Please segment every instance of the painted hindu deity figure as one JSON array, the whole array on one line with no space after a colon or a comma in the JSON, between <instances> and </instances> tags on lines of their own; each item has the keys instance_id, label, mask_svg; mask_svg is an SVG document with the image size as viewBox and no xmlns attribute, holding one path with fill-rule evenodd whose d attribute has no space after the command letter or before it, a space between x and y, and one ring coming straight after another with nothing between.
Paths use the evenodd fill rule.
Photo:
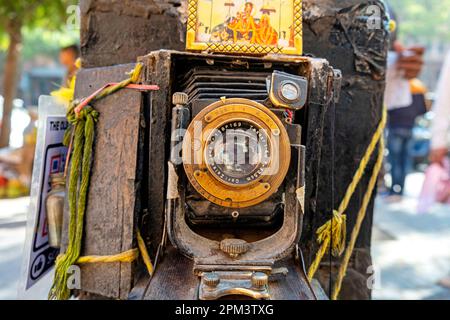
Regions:
<instances>
[{"instance_id":1,"label":"painted hindu deity figure","mask_svg":"<svg viewBox=\"0 0 450 320\"><path fill-rule=\"evenodd\" d=\"M254 5L250 2L246 2L244 7L244 11L238 13L236 18L235 18L228 24L228 28L233 31L233 38L234 42L242 41L247 41L251 43L256 43L257 33L257 27L253 15Z\"/></svg>"},{"instance_id":2,"label":"painted hindu deity figure","mask_svg":"<svg viewBox=\"0 0 450 320\"><path fill-rule=\"evenodd\" d=\"M260 21L257 28L257 36L256 41L258 44L265 45L277 45L278 41L278 34L276 30L271 26L270 21L270 16L267 14L263 14L261 17Z\"/></svg>"}]
</instances>

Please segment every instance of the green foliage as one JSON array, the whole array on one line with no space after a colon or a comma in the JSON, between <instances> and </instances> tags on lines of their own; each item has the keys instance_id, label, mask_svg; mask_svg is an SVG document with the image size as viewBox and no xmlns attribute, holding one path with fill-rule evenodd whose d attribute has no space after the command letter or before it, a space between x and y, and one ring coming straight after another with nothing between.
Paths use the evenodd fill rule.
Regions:
<instances>
[{"instance_id":1,"label":"green foliage","mask_svg":"<svg viewBox=\"0 0 450 320\"><path fill-rule=\"evenodd\" d=\"M57 58L60 47L69 45L77 42L79 37L78 31L71 30L67 30L66 23L68 18L67 8L71 5L79 4L77 0L0 0L0 74L3 74L4 64L6 52L9 44L9 37L6 29L8 21L18 19L22 27L22 43L21 60L26 61L30 60L34 57L39 55Z\"/></svg>"},{"instance_id":2,"label":"green foliage","mask_svg":"<svg viewBox=\"0 0 450 320\"><path fill-rule=\"evenodd\" d=\"M450 0L390 0L389 3L396 12L399 25L399 30L400 38L405 42L417 42L425 45L437 41L441 43L450 43Z\"/></svg>"},{"instance_id":3,"label":"green foliage","mask_svg":"<svg viewBox=\"0 0 450 320\"><path fill-rule=\"evenodd\" d=\"M21 53L22 55L23 61L27 61L38 55L52 57L56 59L61 48L78 42L79 36L79 30L67 30L64 28L61 30L52 30L37 28L30 29L28 28L24 28L23 33L23 45Z\"/></svg>"},{"instance_id":4,"label":"green foliage","mask_svg":"<svg viewBox=\"0 0 450 320\"><path fill-rule=\"evenodd\" d=\"M54 30L61 29L65 24L67 17L66 10L71 5L77 4L77 0L0 0L0 28L0 48L6 48L8 41L6 30L8 22L14 20L20 22L21 25L30 29L35 28Z\"/></svg>"}]
</instances>

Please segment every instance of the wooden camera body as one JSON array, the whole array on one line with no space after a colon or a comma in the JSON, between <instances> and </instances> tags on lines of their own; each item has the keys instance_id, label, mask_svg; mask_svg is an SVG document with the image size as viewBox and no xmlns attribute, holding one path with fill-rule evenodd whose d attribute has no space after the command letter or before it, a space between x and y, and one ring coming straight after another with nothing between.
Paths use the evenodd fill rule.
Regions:
<instances>
[{"instance_id":1,"label":"wooden camera body","mask_svg":"<svg viewBox=\"0 0 450 320\"><path fill-rule=\"evenodd\" d=\"M250 52L233 51L234 55L198 54L175 51L154 51L138 60L145 66L140 82L159 86L160 91L145 93L125 89L94 104L101 116L97 125L81 255L113 255L137 248L137 229L141 233L157 270L150 281L142 261L102 264L81 264L81 289L83 293L118 299L180 299L219 298L223 294L267 298L267 291L272 299L313 299L319 294L308 285L301 261L303 248L307 267L317 251L315 233L331 216L353 176L369 135L378 124L381 114L388 31L366 29L365 11L370 1L351 1L345 4L304 1L305 10L303 42L307 53L328 59L345 73L342 98L335 110L334 105L340 89L339 76L326 60L297 56L243 57ZM268 183L270 196L264 190L251 194L247 187L256 187L260 177L251 176L245 192L235 193L239 197L223 197L239 180L224 181L219 172L205 171L213 166L186 168L184 161L172 163L174 146L180 146L177 135L172 135L173 127L188 128L199 114L205 112L202 123L213 109L229 103L233 99L243 99L244 111L267 108L278 120L270 116L277 127L283 126L289 137L289 165L286 176ZM117 3L112 12L97 11L90 5L82 6L85 22L99 22L82 24L83 48L83 67L77 75L76 98L81 100L106 83L122 81L134 66L135 57L163 47L182 50L186 44L177 37L183 28L174 27L173 38L154 21L166 21L175 26L179 19L166 1L157 1L165 9L141 20L115 8L126 4ZM296 101L301 107L292 117L292 124L285 121L285 107L266 83L276 72L304 78L307 84L306 102ZM356 250L355 262L349 282L351 286L365 287L367 267L370 263L370 235L372 200ZM357 215L369 176L362 181L347 212L349 217ZM239 93L230 94L230 83L244 83ZM189 113L186 122L175 121L178 110ZM204 87L193 81L191 86L187 82L191 76L213 85ZM187 103L183 100L172 101L174 93L187 93ZM111 35L110 31L117 23L119 19L122 32ZM218 182L214 188L202 187L203 181ZM219 291L224 284L230 289L245 289L231 292ZM253 117L254 122L262 126L269 122ZM351 230L355 223L350 218L346 227ZM220 244L226 239L246 240L228 243ZM224 81L218 85L214 79L222 76ZM202 180L202 173L208 173L208 180ZM334 122L340 132L334 134ZM287 237L278 236L284 229ZM68 239L63 239L63 251Z\"/></svg>"},{"instance_id":2,"label":"wooden camera body","mask_svg":"<svg viewBox=\"0 0 450 320\"><path fill-rule=\"evenodd\" d=\"M141 83L158 85L159 91L144 93L126 89L97 103L100 119L97 126L92 174L85 221L84 255L111 255L137 248L137 229L144 239L156 270L150 279L143 262L81 265L82 292L121 299L218 299L233 296L257 299L314 299L321 296L321 290L307 281L303 264L301 235L309 235L311 216L317 205L319 179L326 182L319 170L322 154L330 137L325 137L328 116L339 93L341 75L323 59L279 56L251 57L202 54L160 50L139 58L144 67ZM76 97L83 97L108 81L120 81L135 64L81 70L77 78ZM214 163L211 150L227 156L227 144L235 151L244 150L244 160L257 159L251 163L244 162L242 167L229 163ZM239 134L228 140L218 139L216 132L229 126ZM263 142L255 158L246 151L254 139ZM257 134L252 138L243 128ZM195 123L200 123L202 130L196 130ZM195 131L200 131L200 139L196 138ZM195 160L190 164L188 154Z\"/></svg>"},{"instance_id":3,"label":"wooden camera body","mask_svg":"<svg viewBox=\"0 0 450 320\"><path fill-rule=\"evenodd\" d=\"M146 82L159 85L160 91L153 94L150 102L151 117L150 122L159 124L151 129L149 140L158 139L157 145L150 144L150 157L159 162L150 161L148 215L144 219L150 241L158 253L158 264L172 264L175 255L180 266L174 273L186 282L174 297L209 300L238 295L257 299L286 298L312 298L316 297L304 274L299 243L303 225L303 218L308 207L306 201L315 191L315 167L320 159L324 113L333 102L336 84L341 79L325 60L302 57L279 57L267 58L197 54L169 51L157 51L141 59L147 66ZM147 299L169 298L167 292L160 288L167 286L167 273L155 273L145 293ZM238 164L236 159L225 163L219 163L221 159L228 158L244 149L244 163ZM252 140L257 140L263 144L255 149L250 146ZM228 129L236 134L230 138L225 135ZM165 194L152 192L159 189L166 190ZM259 159L250 164L249 158ZM247 132L255 133L254 139ZM289 287L288 282L297 284Z\"/></svg>"}]
</instances>

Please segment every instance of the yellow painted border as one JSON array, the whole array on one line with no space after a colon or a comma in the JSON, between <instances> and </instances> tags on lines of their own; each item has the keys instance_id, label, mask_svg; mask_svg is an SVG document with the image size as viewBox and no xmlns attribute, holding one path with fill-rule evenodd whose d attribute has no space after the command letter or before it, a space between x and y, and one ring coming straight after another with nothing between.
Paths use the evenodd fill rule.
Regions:
<instances>
[{"instance_id":1,"label":"yellow painted border","mask_svg":"<svg viewBox=\"0 0 450 320\"><path fill-rule=\"evenodd\" d=\"M198 0L188 0L188 15L186 39L186 49L189 51L203 51L225 53L236 53L254 55L274 54L301 55L303 52L302 25L302 0L293 0L294 19L293 23L294 27L294 47L280 47L257 45L233 44L214 43L212 42L195 42L198 11Z\"/></svg>"}]
</instances>

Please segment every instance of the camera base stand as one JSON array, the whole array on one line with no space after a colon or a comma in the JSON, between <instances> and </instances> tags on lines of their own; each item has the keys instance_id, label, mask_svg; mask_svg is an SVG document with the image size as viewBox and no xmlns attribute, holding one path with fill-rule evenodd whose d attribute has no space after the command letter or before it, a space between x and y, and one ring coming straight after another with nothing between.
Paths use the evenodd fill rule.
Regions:
<instances>
[{"instance_id":1,"label":"camera base stand","mask_svg":"<svg viewBox=\"0 0 450 320\"><path fill-rule=\"evenodd\" d=\"M129 295L129 299L134 300L140 300L145 293L144 300L199 300L201 285L200 287L201 278L193 274L194 266L194 261L183 256L174 248L170 246L166 249L164 257L160 261L146 293L144 291L148 283L149 277L146 275L140 278ZM315 300L316 298L320 300L327 300L328 298L318 282L314 280L310 287L298 264L292 256L278 263L273 267L277 269L282 268L288 269L285 275L278 275L272 279L272 277L269 278L269 291L271 300Z\"/></svg>"}]
</instances>

